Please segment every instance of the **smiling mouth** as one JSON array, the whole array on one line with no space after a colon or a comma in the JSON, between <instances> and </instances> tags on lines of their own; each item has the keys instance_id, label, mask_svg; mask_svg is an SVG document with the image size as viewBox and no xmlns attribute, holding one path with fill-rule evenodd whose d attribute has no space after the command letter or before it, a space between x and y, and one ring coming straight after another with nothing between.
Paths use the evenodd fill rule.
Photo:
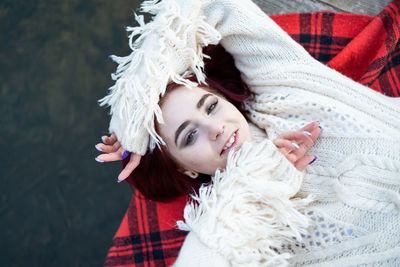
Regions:
<instances>
[{"instance_id":1,"label":"smiling mouth","mask_svg":"<svg viewBox=\"0 0 400 267\"><path fill-rule=\"evenodd\" d=\"M238 130L237 130L234 132L233 133L224 146L222 151L221 154L221 155L228 152L231 149L237 144L238 136Z\"/></svg>"}]
</instances>

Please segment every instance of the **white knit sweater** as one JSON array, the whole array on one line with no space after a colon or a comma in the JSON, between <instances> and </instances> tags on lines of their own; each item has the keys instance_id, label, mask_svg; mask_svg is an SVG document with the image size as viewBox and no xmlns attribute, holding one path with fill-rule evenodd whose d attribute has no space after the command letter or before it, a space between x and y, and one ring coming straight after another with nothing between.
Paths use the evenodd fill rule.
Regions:
<instances>
[{"instance_id":1,"label":"white knit sweater","mask_svg":"<svg viewBox=\"0 0 400 267\"><path fill-rule=\"evenodd\" d=\"M132 53L126 57L113 57L120 64L113 77L116 83L101 103L111 105L110 131L115 132L124 147L131 151L141 154L162 140L154 130L154 116L162 122L161 112L157 103L169 80L191 85L184 77L195 74L199 81L204 81L202 47L219 41L233 57L243 79L254 94L244 103L252 123L253 143L244 145L237 154L230 154L226 171L216 173L212 185L202 189L197 199L198 205L188 204L185 210L185 223L179 223L181 229L190 230L175 266L239 266L314 265L335 266L376 264L400 267L400 100L386 97L345 77L315 60L254 4L249 0L161 0L150 0L143 4L143 10L155 14L154 20L147 24L138 15L139 27L129 28ZM324 131L310 152L319 158L303 172L298 172L278 151L270 141L284 131L293 130L318 119ZM135 34L142 35L133 42Z\"/></svg>"},{"instance_id":2,"label":"white knit sweater","mask_svg":"<svg viewBox=\"0 0 400 267\"><path fill-rule=\"evenodd\" d=\"M369 265L400 266L400 100L387 97L353 81L313 59L301 46L294 41L254 4L248 0L176 0L181 10L189 10L191 6L199 9L198 15L221 34L221 43L228 52L232 54L243 79L254 94L244 105L250 113L249 120L258 127L252 127L254 142L243 146L236 154L230 154L226 170L215 174L212 184L202 189L196 198L197 204L189 203L185 209L185 223L179 222L180 228L190 231L185 241L175 266L249 266L306 265L340 266ZM284 131L293 130L319 119L323 132L310 152L319 158L303 172L299 172L281 155L270 141Z\"/></svg>"}]
</instances>

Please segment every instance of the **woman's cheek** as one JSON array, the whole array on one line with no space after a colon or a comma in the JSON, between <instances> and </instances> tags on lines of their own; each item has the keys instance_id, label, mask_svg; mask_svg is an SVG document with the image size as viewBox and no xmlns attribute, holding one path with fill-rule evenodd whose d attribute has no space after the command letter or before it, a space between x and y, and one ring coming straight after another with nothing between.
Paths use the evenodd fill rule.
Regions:
<instances>
[{"instance_id":1,"label":"woman's cheek","mask_svg":"<svg viewBox=\"0 0 400 267\"><path fill-rule=\"evenodd\" d=\"M183 154L181 159L183 163L182 165L186 166L188 169L192 169L192 170L196 169L206 163L204 160L203 155L200 151L195 150L191 150L187 153Z\"/></svg>"},{"instance_id":2,"label":"woman's cheek","mask_svg":"<svg viewBox=\"0 0 400 267\"><path fill-rule=\"evenodd\" d=\"M215 162L213 158L204 151L196 151L198 152L192 154L189 160L189 156L188 159L188 165L190 169L195 170L202 173L210 173L210 169L213 169L214 167Z\"/></svg>"}]
</instances>

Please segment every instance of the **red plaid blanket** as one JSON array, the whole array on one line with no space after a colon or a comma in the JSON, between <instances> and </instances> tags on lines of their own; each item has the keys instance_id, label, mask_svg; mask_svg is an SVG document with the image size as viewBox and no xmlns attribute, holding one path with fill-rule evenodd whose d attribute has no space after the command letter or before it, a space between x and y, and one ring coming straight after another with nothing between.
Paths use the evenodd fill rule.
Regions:
<instances>
[{"instance_id":1,"label":"red plaid blanket","mask_svg":"<svg viewBox=\"0 0 400 267\"><path fill-rule=\"evenodd\" d=\"M368 86L377 91L390 96L398 97L400 92L400 0L394 0L376 17L361 15L332 13L326 11L314 13L277 15L271 17L297 41L306 48L313 57L357 81ZM176 229L175 222L182 218L183 210L187 197L183 196L170 203L159 203L145 199L140 193L136 191L119 228L114 237L106 258L105 266L167 266L172 264L176 258L186 234Z\"/></svg>"}]
</instances>

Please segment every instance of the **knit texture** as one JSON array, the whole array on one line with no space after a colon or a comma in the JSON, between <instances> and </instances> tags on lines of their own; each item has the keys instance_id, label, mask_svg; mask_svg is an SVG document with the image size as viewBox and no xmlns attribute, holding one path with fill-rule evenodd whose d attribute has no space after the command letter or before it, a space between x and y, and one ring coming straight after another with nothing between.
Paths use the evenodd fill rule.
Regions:
<instances>
[{"instance_id":1,"label":"knit texture","mask_svg":"<svg viewBox=\"0 0 400 267\"><path fill-rule=\"evenodd\" d=\"M110 248L105 266L140 266L145 265L154 266L169 266L177 254L185 233L174 228L174 220L181 218L180 213L183 209L185 197L179 199L171 203L158 203L145 199L136 191L127 212ZM366 43L358 34L363 30L370 34L367 25L374 19L368 16L349 14L338 14L320 12L305 14L294 14L274 16L274 20L290 34L294 39L298 41L317 59L325 63L335 58L338 52L345 46L351 46L352 51L347 49L339 54L340 58L346 58L350 52L353 56L358 53L365 54L363 50L354 48L354 43ZM399 73L396 58L399 50L391 50L379 49L374 58L370 58L370 63L363 63L372 65L366 69L370 70L360 80L363 84L371 77L375 77L371 87L388 95L398 95L396 80ZM393 12L397 7L393 4L373 20L378 20L383 25L378 33L381 36L389 36L381 44L383 48L390 48L398 44L398 39L391 27L397 28L398 16L394 17ZM303 237L303 243L296 244L302 247L311 242L317 247L326 237L326 227L333 228L335 235L332 239L352 233L352 228L335 227L336 225L329 224L324 226L324 222L320 216L308 215L311 221L319 221L320 232ZM215 259L224 260L221 255L212 251L211 256L204 252L204 243L199 242L195 234L189 233L187 240L193 249L191 255L202 254L202 259ZM350 263L348 258L343 258L342 262L336 262L337 267ZM350 66L342 63L344 67L340 70L351 74L351 70L345 69ZM284 248L293 250L296 245L289 244ZM341 66L341 61L336 61L336 65L328 64L333 67ZM392 261L385 265L398 265ZM193 266L188 263L181 266ZM318 162L323 155L318 155ZM206 261L199 266L206 266ZM335 145L340 147L341 143L335 143ZM309 238L317 238L316 242ZM332 250L336 250L335 246L331 246ZM372 40L380 41L379 37ZM371 53L371 48L365 53ZM352 27L345 27L351 23ZM198 242L201 248L197 249ZM224 266L220 263L215 266ZM364 254L361 258L367 258ZM343 247L342 243L338 247ZM389 19L388 14L392 15Z\"/></svg>"},{"instance_id":2,"label":"knit texture","mask_svg":"<svg viewBox=\"0 0 400 267\"><path fill-rule=\"evenodd\" d=\"M179 221L178 225L180 229L194 232L202 242L228 259L230 264L240 266L244 264L249 266L264 265L274 266L284 263L290 257L290 253L278 253L276 249L294 238L301 239L301 234L307 234L306 229L309 225L307 216L300 213L312 199L308 198L294 197L298 192L303 181L304 174L296 170L269 140L265 140L255 144L244 144L238 153L229 153L227 170L217 172L214 176L211 184L201 188L198 195L193 196L194 201L187 205L184 212L185 222Z\"/></svg>"},{"instance_id":3,"label":"knit texture","mask_svg":"<svg viewBox=\"0 0 400 267\"><path fill-rule=\"evenodd\" d=\"M216 185L209 187L207 196L197 198L199 206L189 206L185 209L186 229L190 229L209 249L216 250L233 266L254 266L277 265L269 251L275 249L279 255L289 254L298 256L285 261L285 257L279 258L279 264L286 265L290 263L303 265L322 264L335 264L346 260L352 264L397 262L400 249L400 180L400 101L383 96L340 74L315 60L250 1L222 0L204 3L203 10L208 22L220 32L222 45L234 57L236 65L253 94L244 104L251 121L267 132L268 138L274 138L284 131L297 129L311 121L319 120L324 131L310 153L323 156L306 170L302 189L299 194L312 194L316 198L304 213L314 221L304 236L310 236L308 242L294 233L290 242L284 245L267 235L270 227L281 223L279 216L264 216L273 220L267 222L251 224L253 231L247 231L248 224L243 222L241 209L219 209L219 203L236 202L234 196L243 190L248 194L252 193L251 186L227 186L228 193L221 193L217 201L213 200L220 190ZM228 161L225 179L235 181L236 175L246 174L249 181L253 178L253 170L259 170L270 162L261 162L251 157L255 163L234 168L235 164ZM257 216L262 203L250 200L252 207L246 207L247 217ZM192 246L185 242L179 257L192 258L194 263L196 257L185 252L185 248ZM264 237L273 243L258 245L260 240L261 229L265 230ZM232 238L234 232L243 253L239 253ZM263 172L265 182L276 177L269 172ZM263 192L259 197L272 202L270 194ZM225 220L236 226L235 231L227 232L230 226L226 224ZM195 212L203 206L210 208L210 212ZM213 231L209 230L211 225L225 225ZM284 231L277 231L276 235L285 236ZM286 202L282 209L289 214L284 208L291 207ZM271 156L266 148L263 152ZM245 244L240 241L247 237ZM272 168L280 169L275 164ZM260 233L252 236L251 232Z\"/></svg>"}]
</instances>

